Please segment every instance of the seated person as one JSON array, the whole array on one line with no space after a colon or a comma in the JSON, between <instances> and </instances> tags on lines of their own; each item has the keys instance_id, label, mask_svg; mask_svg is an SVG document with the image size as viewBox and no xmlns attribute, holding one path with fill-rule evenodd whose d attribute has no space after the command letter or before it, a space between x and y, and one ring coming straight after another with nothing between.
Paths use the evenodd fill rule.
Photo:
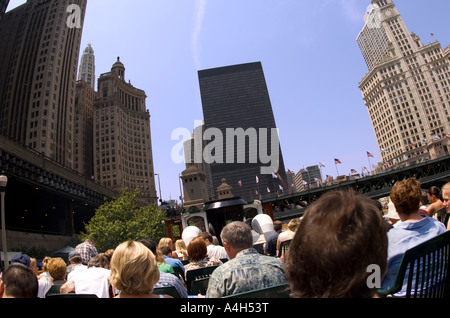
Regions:
<instances>
[{"instance_id":1,"label":"seated person","mask_svg":"<svg viewBox=\"0 0 450 318\"><path fill-rule=\"evenodd\" d=\"M392 287L395 281L400 264L404 254L408 250L441 234L447 231L445 226L437 220L420 213L421 191L421 185L414 177L410 179L396 183L391 192L391 199L394 204L400 218L400 221L395 224L393 229L388 232L389 247L388 250L388 271L382 285L382 289L386 290ZM406 294L405 285L401 292L393 296L401 297Z\"/></svg>"},{"instance_id":2,"label":"seated person","mask_svg":"<svg viewBox=\"0 0 450 318\"><path fill-rule=\"evenodd\" d=\"M325 194L308 208L297 230L286 257L286 269L293 298L371 298L375 296L377 289L370 289L367 282L371 273L367 272L369 266L373 264L379 265L380 273L377 283L380 284L387 265L387 242L385 222L378 208L372 199L358 194L352 190L346 191L333 191Z\"/></svg>"}]
</instances>

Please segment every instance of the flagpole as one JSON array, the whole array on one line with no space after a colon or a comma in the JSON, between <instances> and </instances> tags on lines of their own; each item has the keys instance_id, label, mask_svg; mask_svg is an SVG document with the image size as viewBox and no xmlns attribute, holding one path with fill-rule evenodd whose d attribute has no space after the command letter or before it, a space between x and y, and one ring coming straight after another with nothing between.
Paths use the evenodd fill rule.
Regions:
<instances>
[{"instance_id":1,"label":"flagpole","mask_svg":"<svg viewBox=\"0 0 450 318\"><path fill-rule=\"evenodd\" d=\"M337 176L339 176L339 173L336 161L335 164L337 172Z\"/></svg>"}]
</instances>

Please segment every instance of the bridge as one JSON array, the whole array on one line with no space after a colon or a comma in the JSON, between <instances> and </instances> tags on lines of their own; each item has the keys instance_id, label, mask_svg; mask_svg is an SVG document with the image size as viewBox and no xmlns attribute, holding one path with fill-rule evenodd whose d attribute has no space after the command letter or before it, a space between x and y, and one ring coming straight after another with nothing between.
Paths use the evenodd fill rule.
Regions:
<instances>
[{"instance_id":1,"label":"bridge","mask_svg":"<svg viewBox=\"0 0 450 318\"><path fill-rule=\"evenodd\" d=\"M73 170L67 168L34 151L5 138L0 135L0 172L4 171L9 180L6 191L6 228L9 230L71 236L84 230L84 223L88 222L94 215L97 208L104 203L106 199L111 199L117 196L115 192L100 185Z\"/></svg>"},{"instance_id":2,"label":"bridge","mask_svg":"<svg viewBox=\"0 0 450 318\"><path fill-rule=\"evenodd\" d=\"M450 182L450 155L439 159L395 170L388 171L375 175L360 179L345 181L326 187L322 187L299 193L282 195L265 199L262 200L263 207L266 212L273 213L275 219L286 220L301 216L304 212L307 206L318 199L325 193L334 190L346 188L351 188L359 193L375 199L388 197L395 183L413 177L417 179L421 184L423 189L427 189L433 186L441 187L448 182ZM291 208L292 205L295 206L301 205L301 209Z\"/></svg>"}]
</instances>

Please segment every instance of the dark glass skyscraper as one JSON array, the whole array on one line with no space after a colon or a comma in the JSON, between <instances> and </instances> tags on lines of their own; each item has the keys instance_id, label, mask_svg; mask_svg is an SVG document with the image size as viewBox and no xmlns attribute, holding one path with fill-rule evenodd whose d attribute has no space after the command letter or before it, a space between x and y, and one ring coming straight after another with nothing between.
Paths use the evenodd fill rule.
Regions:
<instances>
[{"instance_id":1,"label":"dark glass skyscraper","mask_svg":"<svg viewBox=\"0 0 450 318\"><path fill-rule=\"evenodd\" d=\"M210 144L204 148L204 155L211 154L212 158L203 158L210 161L213 183L215 189L222 184L223 177L234 188L235 195L248 200L255 199L272 195L283 188L287 191L286 174L274 116L262 66L260 62L252 63L199 71L199 79L205 125L205 132L204 137ZM272 145L272 141L276 141L276 146Z\"/></svg>"},{"instance_id":2,"label":"dark glass skyscraper","mask_svg":"<svg viewBox=\"0 0 450 318\"><path fill-rule=\"evenodd\" d=\"M9 1L10 0L0 0L0 23L2 19L4 15L4 14L6 11Z\"/></svg>"}]
</instances>

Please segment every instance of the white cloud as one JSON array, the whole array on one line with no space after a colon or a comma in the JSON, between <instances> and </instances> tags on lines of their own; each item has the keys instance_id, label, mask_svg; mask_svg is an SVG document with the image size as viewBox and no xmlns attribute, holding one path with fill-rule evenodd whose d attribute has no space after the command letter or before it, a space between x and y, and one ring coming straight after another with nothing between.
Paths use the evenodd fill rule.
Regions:
<instances>
[{"instance_id":1,"label":"white cloud","mask_svg":"<svg viewBox=\"0 0 450 318\"><path fill-rule=\"evenodd\" d=\"M192 35L191 44L194 61L195 65L198 70L201 68L200 55L200 37L202 32L204 19L206 12L207 0L196 0L195 4L193 32Z\"/></svg>"}]
</instances>

